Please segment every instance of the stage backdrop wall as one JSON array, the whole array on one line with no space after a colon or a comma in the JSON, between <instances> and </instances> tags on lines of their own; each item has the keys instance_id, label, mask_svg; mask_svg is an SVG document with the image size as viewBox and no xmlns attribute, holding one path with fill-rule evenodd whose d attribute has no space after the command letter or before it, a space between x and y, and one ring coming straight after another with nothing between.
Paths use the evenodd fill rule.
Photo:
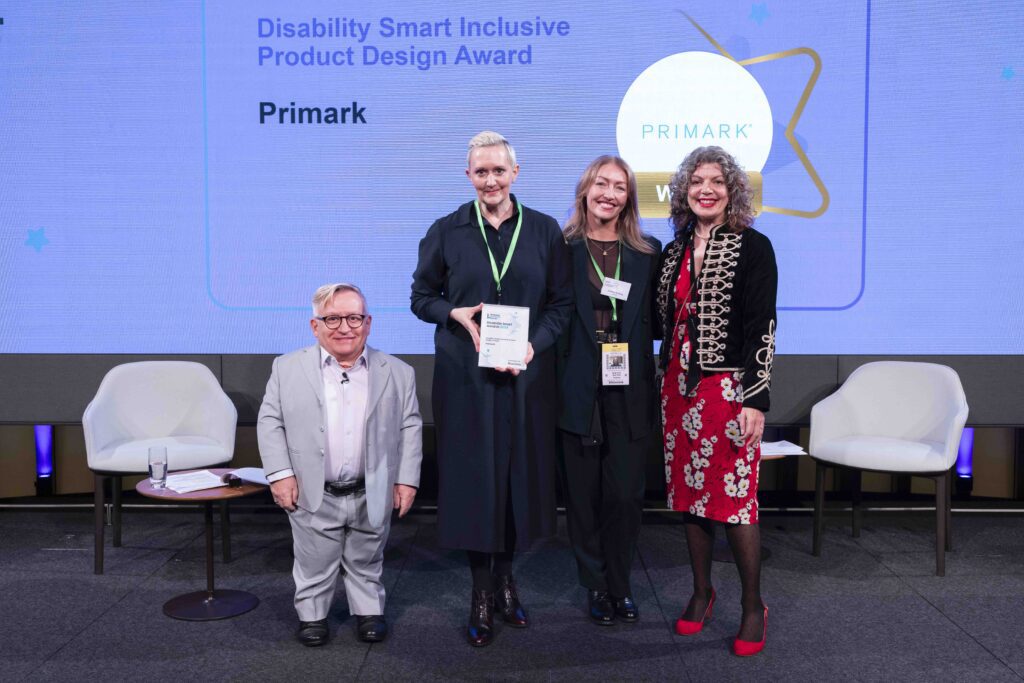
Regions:
<instances>
[{"instance_id":1,"label":"stage backdrop wall","mask_svg":"<svg viewBox=\"0 0 1024 683\"><path fill-rule=\"evenodd\" d=\"M640 172L645 229L666 241L667 180L676 165L693 146L718 143L737 154L759 189L757 227L773 239L780 267L779 354L1022 354L1024 343L1019 267L1024 251L1016 200L1024 165L1019 133L1024 123L1024 67L1019 34L1024 8L1019 2L724 1L691 5L663 0L635 4L510 0L492 8L468 1L344 3L333 2L37 1L0 9L0 354L277 354L310 342L308 300L316 285L345 279L365 287L374 314L373 343L394 353L431 354L431 330L408 311L409 286L420 238L433 220L474 196L464 172L466 141L479 129L499 129L516 145L522 170L513 190L523 202L563 220L570 209L574 184L586 163L599 154L620 153Z\"/></svg>"}]
</instances>

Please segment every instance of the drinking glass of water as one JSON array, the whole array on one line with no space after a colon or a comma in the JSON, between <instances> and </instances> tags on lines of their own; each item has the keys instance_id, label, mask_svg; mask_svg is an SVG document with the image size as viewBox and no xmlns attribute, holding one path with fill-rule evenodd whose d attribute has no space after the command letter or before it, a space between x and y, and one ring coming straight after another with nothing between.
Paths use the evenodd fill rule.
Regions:
<instances>
[{"instance_id":1,"label":"drinking glass of water","mask_svg":"<svg viewBox=\"0 0 1024 683\"><path fill-rule=\"evenodd\" d=\"M148 460L150 481L154 489L162 489L166 487L167 469L167 448L164 446L153 446L148 449Z\"/></svg>"}]
</instances>

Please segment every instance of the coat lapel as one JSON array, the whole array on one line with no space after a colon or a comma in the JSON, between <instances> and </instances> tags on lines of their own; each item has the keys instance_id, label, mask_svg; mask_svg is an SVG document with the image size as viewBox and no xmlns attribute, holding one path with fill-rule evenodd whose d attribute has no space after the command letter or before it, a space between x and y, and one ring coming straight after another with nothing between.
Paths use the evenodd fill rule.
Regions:
<instances>
[{"instance_id":1,"label":"coat lapel","mask_svg":"<svg viewBox=\"0 0 1024 683\"><path fill-rule=\"evenodd\" d=\"M305 374L316 394L320 405L324 405L324 394L323 381L320 364L321 356L319 345L314 345L305 349L305 355L302 360L302 366Z\"/></svg>"},{"instance_id":2,"label":"coat lapel","mask_svg":"<svg viewBox=\"0 0 1024 683\"><path fill-rule=\"evenodd\" d=\"M596 340L595 332L597 327L590 290L589 274L591 267L585 240L579 240L571 244L574 263L574 283L576 307L579 315L592 340Z\"/></svg>"},{"instance_id":3,"label":"coat lapel","mask_svg":"<svg viewBox=\"0 0 1024 683\"><path fill-rule=\"evenodd\" d=\"M391 378L391 372L385 357L374 349L367 346L366 351L366 357L369 375L368 397L366 410L367 423L379 403Z\"/></svg>"},{"instance_id":4,"label":"coat lapel","mask_svg":"<svg viewBox=\"0 0 1024 683\"><path fill-rule=\"evenodd\" d=\"M621 328L624 340L629 338L629 333L632 329L647 287L650 276L643 264L649 263L649 259L644 258L641 254L630 248L623 246L622 251L622 280L631 283L629 295L623 308Z\"/></svg>"}]
</instances>

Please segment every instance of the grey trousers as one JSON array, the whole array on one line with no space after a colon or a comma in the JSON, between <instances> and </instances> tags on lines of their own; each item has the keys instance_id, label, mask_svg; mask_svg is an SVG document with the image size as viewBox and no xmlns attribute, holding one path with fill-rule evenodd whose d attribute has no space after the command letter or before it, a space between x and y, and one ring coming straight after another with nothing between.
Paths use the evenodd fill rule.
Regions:
<instances>
[{"instance_id":1,"label":"grey trousers","mask_svg":"<svg viewBox=\"0 0 1024 683\"><path fill-rule=\"evenodd\" d=\"M384 614L385 592L381 579L384 549L390 526L390 516L382 528L373 528L368 522L365 491L338 498L325 492L321 507L314 513L298 508L288 515L292 526L294 555L293 576L296 586L294 602L300 621L313 621L326 618L334 595L339 566L344 570L344 585L351 615L380 615Z\"/></svg>"}]
</instances>

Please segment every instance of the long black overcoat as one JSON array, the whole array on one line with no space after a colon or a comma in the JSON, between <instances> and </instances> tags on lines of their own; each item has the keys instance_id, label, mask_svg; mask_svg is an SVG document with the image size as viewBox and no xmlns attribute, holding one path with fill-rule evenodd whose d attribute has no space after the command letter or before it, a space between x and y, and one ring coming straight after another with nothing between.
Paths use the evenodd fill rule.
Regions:
<instances>
[{"instance_id":1,"label":"long black overcoat","mask_svg":"<svg viewBox=\"0 0 1024 683\"><path fill-rule=\"evenodd\" d=\"M517 547L522 548L555 532L556 383L554 345L567 323L572 305L571 259L555 219L525 207L519 241L502 284L502 304L530 308L530 340L536 353L528 368L517 377L478 367L478 355L467 331L448 317L452 308L499 302L488 256L472 201L435 222L420 243L418 264L413 277L411 307L416 316L435 325L435 362L432 402L438 441L438 534L441 547L491 552L506 550L506 537L512 513Z\"/></svg>"}]
</instances>

